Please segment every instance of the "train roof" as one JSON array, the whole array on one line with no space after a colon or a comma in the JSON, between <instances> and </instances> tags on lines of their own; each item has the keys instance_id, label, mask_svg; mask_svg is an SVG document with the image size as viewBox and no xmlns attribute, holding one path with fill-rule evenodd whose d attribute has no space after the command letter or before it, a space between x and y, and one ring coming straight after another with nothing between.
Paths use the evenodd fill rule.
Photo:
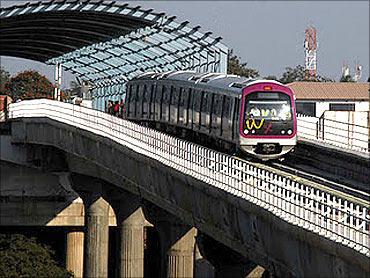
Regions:
<instances>
[{"instance_id":1,"label":"train roof","mask_svg":"<svg viewBox=\"0 0 370 278\"><path fill-rule=\"evenodd\" d=\"M151 72L142 74L132 79L133 81L138 80L174 80L179 81L190 82L194 84L197 84L219 88L237 93L241 93L242 89L247 86L257 83L264 82L270 82L278 84L282 83L272 80L267 80L247 78L242 76L220 73L213 72L203 73L198 73L194 71L170 71L168 72L159 73Z\"/></svg>"}]
</instances>

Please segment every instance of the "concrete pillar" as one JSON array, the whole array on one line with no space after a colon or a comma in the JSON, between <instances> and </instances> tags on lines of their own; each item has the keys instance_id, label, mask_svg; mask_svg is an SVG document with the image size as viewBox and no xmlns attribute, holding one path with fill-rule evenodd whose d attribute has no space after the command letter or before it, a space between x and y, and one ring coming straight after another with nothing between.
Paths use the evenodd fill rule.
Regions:
<instances>
[{"instance_id":1,"label":"concrete pillar","mask_svg":"<svg viewBox=\"0 0 370 278\"><path fill-rule=\"evenodd\" d=\"M177 218L151 203L145 201L144 209L146 217L154 226L158 232L160 243L160 250L161 262L160 273L158 273L158 277L174 277L178 278L183 277L193 277L194 269L194 253L196 229L183 224L180 219Z\"/></svg>"},{"instance_id":2,"label":"concrete pillar","mask_svg":"<svg viewBox=\"0 0 370 278\"><path fill-rule=\"evenodd\" d=\"M196 229L192 228L185 233L182 237L172 244L167 253L168 266L167 269L167 277L174 277L178 278L193 277L194 267L194 253L195 241Z\"/></svg>"},{"instance_id":3,"label":"concrete pillar","mask_svg":"<svg viewBox=\"0 0 370 278\"><path fill-rule=\"evenodd\" d=\"M103 278L108 276L108 257L109 223L109 205L102 197L98 197L91 200L86 204L85 217L86 236L85 251L85 260L84 269L85 277L97 278L95 277Z\"/></svg>"},{"instance_id":4,"label":"concrete pillar","mask_svg":"<svg viewBox=\"0 0 370 278\"><path fill-rule=\"evenodd\" d=\"M141 201L140 197L122 189L112 186L106 186L106 195L115 213L119 235L118 236L119 242L119 247L117 251L117 256L119 260L119 266L116 273L117 277L144 277L144 227L146 222L141 205Z\"/></svg>"},{"instance_id":5,"label":"concrete pillar","mask_svg":"<svg viewBox=\"0 0 370 278\"><path fill-rule=\"evenodd\" d=\"M84 252L84 277L101 278L107 277L108 273L109 220L109 205L105 198L104 189L106 184L101 180L95 178L83 175L72 173L71 176L72 188L77 192L84 202L85 214L85 229Z\"/></svg>"},{"instance_id":6,"label":"concrete pillar","mask_svg":"<svg viewBox=\"0 0 370 278\"><path fill-rule=\"evenodd\" d=\"M118 222L120 234L120 277L143 277L144 275L144 218L143 213L141 208L138 209L125 219L123 219L119 224Z\"/></svg>"},{"instance_id":7,"label":"concrete pillar","mask_svg":"<svg viewBox=\"0 0 370 278\"><path fill-rule=\"evenodd\" d=\"M71 230L67 232L66 239L66 269L72 272L76 278L82 278L83 276L83 259L84 239L84 235L83 231L77 230Z\"/></svg>"}]
</instances>

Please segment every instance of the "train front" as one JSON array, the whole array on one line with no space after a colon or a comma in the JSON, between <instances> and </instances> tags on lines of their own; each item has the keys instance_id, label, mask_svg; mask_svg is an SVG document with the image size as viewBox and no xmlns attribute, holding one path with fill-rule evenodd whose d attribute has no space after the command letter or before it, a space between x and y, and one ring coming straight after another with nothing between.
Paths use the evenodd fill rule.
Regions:
<instances>
[{"instance_id":1,"label":"train front","mask_svg":"<svg viewBox=\"0 0 370 278\"><path fill-rule=\"evenodd\" d=\"M269 81L261 81L249 85L243 89L240 119L240 146L242 150L262 160L276 159L281 157L293 149L296 144L297 136L297 132L295 104L295 99L293 91L288 87L277 82Z\"/></svg>"}]
</instances>

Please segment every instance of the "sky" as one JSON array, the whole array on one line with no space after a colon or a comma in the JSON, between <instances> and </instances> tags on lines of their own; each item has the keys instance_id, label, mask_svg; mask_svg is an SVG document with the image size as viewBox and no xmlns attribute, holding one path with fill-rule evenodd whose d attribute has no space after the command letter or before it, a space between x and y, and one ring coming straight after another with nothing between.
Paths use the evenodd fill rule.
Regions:
<instances>
[{"instance_id":1,"label":"sky","mask_svg":"<svg viewBox=\"0 0 370 278\"><path fill-rule=\"evenodd\" d=\"M132 6L139 5L147 9L152 8L156 12L165 12L168 16L176 15L178 22L189 20L191 26L201 25L201 32L212 31L215 37L222 36L222 42L239 56L242 62L247 62L248 66L258 70L261 76L274 75L280 77L286 67L294 67L299 64L304 65L304 50L303 45L306 26L313 25L317 30L318 47L317 54L317 65L319 74L336 80L340 79L342 66L344 62L348 64L353 75L356 60L361 64L363 71L361 81L365 82L369 76L369 1L126 1ZM35 69L46 75L49 79L53 79L53 67L29 60L1 57L1 65L12 74L28 69ZM62 87L66 87L73 78L73 75L66 73L63 78ZM21 3L26 1L13 1L1 0L2 7Z\"/></svg>"}]
</instances>

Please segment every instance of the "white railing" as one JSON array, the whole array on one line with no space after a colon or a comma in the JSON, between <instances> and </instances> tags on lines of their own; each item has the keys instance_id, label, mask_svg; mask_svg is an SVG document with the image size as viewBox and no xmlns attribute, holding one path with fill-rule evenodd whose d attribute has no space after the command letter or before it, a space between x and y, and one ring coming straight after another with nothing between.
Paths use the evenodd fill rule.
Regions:
<instances>
[{"instance_id":1,"label":"white railing","mask_svg":"<svg viewBox=\"0 0 370 278\"><path fill-rule=\"evenodd\" d=\"M348 122L340 121L324 117L320 118L316 117L302 115L298 114L297 117L298 137L321 142L342 148L348 149L364 153L369 153L369 127L358 125Z\"/></svg>"},{"instance_id":2,"label":"white railing","mask_svg":"<svg viewBox=\"0 0 370 278\"><path fill-rule=\"evenodd\" d=\"M157 160L166 165L218 188L255 204L267 210L288 222L350 247L365 255L370 257L370 241L369 237L370 217L370 202L366 200L359 200L348 195L312 185L300 183L286 176L281 176L277 174L254 166L245 161L165 134L107 114L102 112L70 104L47 100L30 100L10 105L9 119L28 117L45 117L77 127L111 139L141 154Z\"/></svg>"}]
</instances>

